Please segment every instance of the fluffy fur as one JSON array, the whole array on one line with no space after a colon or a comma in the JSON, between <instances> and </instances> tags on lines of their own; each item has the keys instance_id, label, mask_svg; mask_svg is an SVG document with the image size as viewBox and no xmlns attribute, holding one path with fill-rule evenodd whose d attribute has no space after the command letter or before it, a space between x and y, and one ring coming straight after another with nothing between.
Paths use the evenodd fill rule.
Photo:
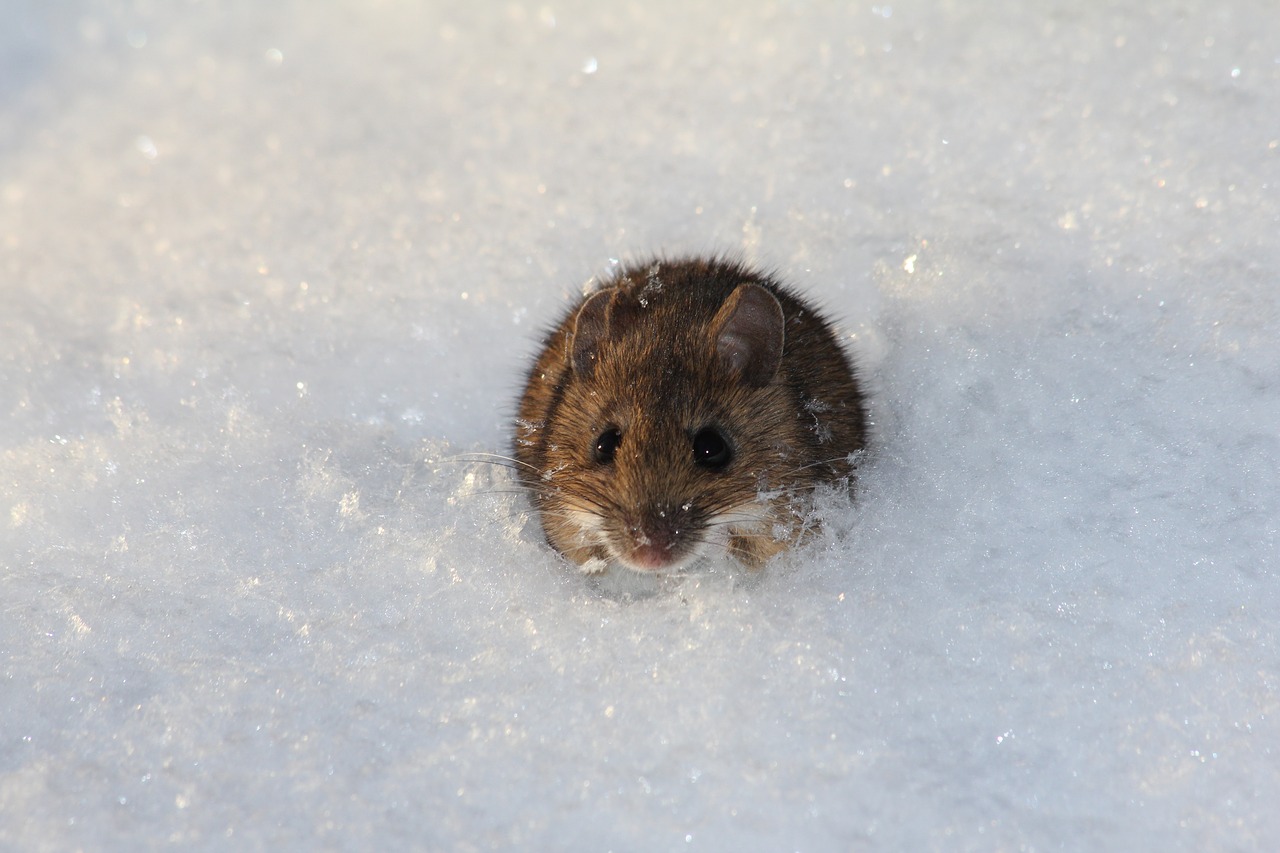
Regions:
<instances>
[{"instance_id":1,"label":"fluffy fur","mask_svg":"<svg viewBox=\"0 0 1280 853\"><path fill-rule=\"evenodd\" d=\"M549 336L527 379L513 443L520 477L530 491L549 543L588 571L616 563L638 571L675 569L720 548L753 568L792 543L799 532L796 503L820 483L849 479L854 455L865 446L866 425L863 398L850 363L827 322L791 290L736 263L714 259L678 259L629 265L597 293L573 306ZM692 447L695 435L708 428L725 439L732 457L718 470L697 463ZM603 461L595 446L604 432L616 429L621 437L613 457ZM774 296L782 314L774 321L760 304L774 302L749 286L760 286ZM745 293L756 297L749 311L732 311ZM781 357L770 362L769 342L781 343Z\"/></svg>"}]
</instances>

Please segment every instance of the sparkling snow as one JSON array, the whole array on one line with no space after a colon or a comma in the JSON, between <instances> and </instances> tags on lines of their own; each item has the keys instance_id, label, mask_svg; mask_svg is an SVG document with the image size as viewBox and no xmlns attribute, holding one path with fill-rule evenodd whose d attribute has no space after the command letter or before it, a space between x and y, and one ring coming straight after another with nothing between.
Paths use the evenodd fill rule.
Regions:
<instances>
[{"instance_id":1,"label":"sparkling snow","mask_svg":"<svg viewBox=\"0 0 1280 853\"><path fill-rule=\"evenodd\" d=\"M179 848L492 850L1280 849L1280 18L1273 0L1102 3L572 2L542 4L6 2L0 17L0 848L28 850ZM757 577L722 565L630 589L581 575L549 551L507 469L473 460L506 449L516 394L539 333L593 274L654 252L726 251L775 270L837 316L873 392L877 439L856 503L828 501L825 532Z\"/></svg>"}]
</instances>

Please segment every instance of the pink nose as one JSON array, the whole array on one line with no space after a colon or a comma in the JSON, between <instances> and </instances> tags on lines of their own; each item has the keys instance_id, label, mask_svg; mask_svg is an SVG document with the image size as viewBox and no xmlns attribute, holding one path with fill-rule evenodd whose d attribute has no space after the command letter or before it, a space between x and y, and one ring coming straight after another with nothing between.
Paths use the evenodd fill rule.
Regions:
<instances>
[{"instance_id":1,"label":"pink nose","mask_svg":"<svg viewBox=\"0 0 1280 853\"><path fill-rule=\"evenodd\" d=\"M633 569L644 571L660 570L680 563L684 556L685 537L681 531L686 521L686 511L651 510L640 514L640 518L629 525L628 535L630 548L624 559Z\"/></svg>"},{"instance_id":2,"label":"pink nose","mask_svg":"<svg viewBox=\"0 0 1280 853\"><path fill-rule=\"evenodd\" d=\"M639 545L632 549L628 557L628 562L636 568L656 570L669 565L672 561L671 548L667 545L650 543L643 545Z\"/></svg>"}]
</instances>

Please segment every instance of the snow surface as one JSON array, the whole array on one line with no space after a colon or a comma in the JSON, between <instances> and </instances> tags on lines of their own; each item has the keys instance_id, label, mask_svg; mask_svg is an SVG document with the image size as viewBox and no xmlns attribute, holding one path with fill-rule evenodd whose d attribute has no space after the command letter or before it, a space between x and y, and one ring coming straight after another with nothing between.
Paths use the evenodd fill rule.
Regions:
<instances>
[{"instance_id":1,"label":"snow surface","mask_svg":"<svg viewBox=\"0 0 1280 853\"><path fill-rule=\"evenodd\" d=\"M536 4L39 2L6 0L0 13L0 848L30 850L180 848L489 850L1280 849L1280 15L1273 0L898 2ZM774 269L838 316L873 391L878 438L856 502L828 502L825 533L756 576L720 565L629 592L581 576L547 549L508 471L470 456L505 451L515 398L539 332L586 281L624 257L721 249Z\"/></svg>"}]
</instances>

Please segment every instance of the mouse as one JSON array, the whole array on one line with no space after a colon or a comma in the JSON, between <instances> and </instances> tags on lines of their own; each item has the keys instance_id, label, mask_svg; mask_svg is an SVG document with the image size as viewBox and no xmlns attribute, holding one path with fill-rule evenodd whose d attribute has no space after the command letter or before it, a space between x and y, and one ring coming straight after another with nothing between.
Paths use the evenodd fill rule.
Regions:
<instances>
[{"instance_id":1,"label":"mouse","mask_svg":"<svg viewBox=\"0 0 1280 853\"><path fill-rule=\"evenodd\" d=\"M718 257L684 257L623 264L597 288L575 302L547 335L525 382L512 439L517 477L529 494L547 542L587 574L619 567L642 573L674 572L720 554L753 571L797 542L807 530L805 504L823 484L852 489L857 463L868 441L866 402L852 361L829 321L795 290L739 261Z\"/></svg>"}]
</instances>

